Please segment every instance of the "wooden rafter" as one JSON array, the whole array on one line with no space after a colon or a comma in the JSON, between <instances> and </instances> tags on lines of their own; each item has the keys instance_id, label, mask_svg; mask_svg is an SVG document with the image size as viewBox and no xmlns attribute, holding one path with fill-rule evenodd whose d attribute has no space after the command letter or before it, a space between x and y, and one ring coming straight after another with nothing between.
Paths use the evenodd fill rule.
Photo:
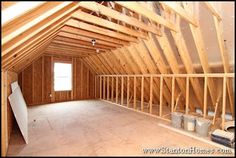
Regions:
<instances>
[{"instance_id":1,"label":"wooden rafter","mask_svg":"<svg viewBox=\"0 0 236 158\"><path fill-rule=\"evenodd\" d=\"M222 59L224 71L226 73L230 73L229 58L227 53L228 53L225 48L223 37L222 19L220 15L216 9L208 2L205 2L205 4L209 10L210 10L213 15L213 18L216 31L217 39L220 50L220 54ZM233 118L235 114L234 111L234 97L232 84L232 80L228 79L230 80L227 80L227 89L229 96L230 108L233 116Z\"/></svg>"},{"instance_id":2,"label":"wooden rafter","mask_svg":"<svg viewBox=\"0 0 236 158\"><path fill-rule=\"evenodd\" d=\"M145 16L151 20L154 20L152 21L159 23L157 24L161 24L170 29L174 31L176 31L176 29L173 23L171 23L159 15L155 13L151 10L144 7L140 4L136 2L128 2L116 1L116 3L122 5L122 6L134 11L144 16Z\"/></svg>"},{"instance_id":3,"label":"wooden rafter","mask_svg":"<svg viewBox=\"0 0 236 158\"><path fill-rule=\"evenodd\" d=\"M122 21L128 24L133 26L138 27L149 32L156 33L154 34L161 35L161 32L156 28L152 26L148 26L144 23L141 22L135 18L128 16L119 12L115 10L104 6L98 3L94 2L79 2L79 6L81 6L81 7L95 11L112 18L115 19Z\"/></svg>"},{"instance_id":4,"label":"wooden rafter","mask_svg":"<svg viewBox=\"0 0 236 158\"><path fill-rule=\"evenodd\" d=\"M137 37L146 38L146 35L144 33L135 31L136 30L131 29L126 27L109 21L92 15L86 13L81 11L76 11L76 12L72 14L72 17L76 19L85 21L91 23L107 28L124 33L124 34L131 35Z\"/></svg>"}]
</instances>

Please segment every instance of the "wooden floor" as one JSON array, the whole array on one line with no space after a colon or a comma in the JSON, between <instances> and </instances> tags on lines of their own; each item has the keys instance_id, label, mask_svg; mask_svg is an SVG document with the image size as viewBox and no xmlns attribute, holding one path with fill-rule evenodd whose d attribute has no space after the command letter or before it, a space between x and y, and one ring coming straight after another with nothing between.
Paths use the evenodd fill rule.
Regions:
<instances>
[{"instance_id":1,"label":"wooden floor","mask_svg":"<svg viewBox=\"0 0 236 158\"><path fill-rule=\"evenodd\" d=\"M169 124L168 122L154 118L102 101L92 100L88 100L86 101L77 101L43 105L44 106L33 106L28 109L29 115L29 144L25 145L18 128L14 128L10 142L7 155L10 156L88 156L121 155L154 155L160 155L160 153L144 153L144 148L151 148L156 149L164 147L175 148L186 148L195 147L203 149L217 149L214 146L207 144L195 139L180 134L157 125L160 123Z\"/></svg>"}]
</instances>

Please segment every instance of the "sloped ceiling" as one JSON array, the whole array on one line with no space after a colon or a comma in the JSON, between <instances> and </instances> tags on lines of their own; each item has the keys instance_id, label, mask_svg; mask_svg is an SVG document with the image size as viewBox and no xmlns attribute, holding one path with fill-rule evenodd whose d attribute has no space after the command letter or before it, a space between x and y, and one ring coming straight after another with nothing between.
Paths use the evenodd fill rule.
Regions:
<instances>
[{"instance_id":1,"label":"sloped ceiling","mask_svg":"<svg viewBox=\"0 0 236 158\"><path fill-rule=\"evenodd\" d=\"M206 73L214 72L212 68L211 64L217 63L222 64L222 72L233 72L230 65L234 52L234 41L232 30L234 22L234 18L232 18L234 12L233 3L217 3L217 6L207 2L202 3L196 2L132 2L113 1L93 2L48 2L2 2L2 16L6 19L2 23L2 69L19 72L43 54L61 54L69 56L81 57L81 59L89 65L92 70L98 74L128 74L185 73L197 73L196 64L200 66L201 72ZM200 84L200 80L191 80L191 82L198 104L202 104L203 96ZM216 101L217 97L214 91L214 80L210 79L208 85L212 103ZM184 80L177 80L179 87L179 91L185 92L185 84ZM25 9L19 14L11 14L10 9L14 8L14 11L18 11L19 7ZM168 91L164 93L167 101L169 96ZM167 79L167 88L170 83ZM93 39L96 41L94 45L92 43ZM225 31L225 26L230 31ZM154 86L159 87L158 82Z\"/></svg>"},{"instance_id":2,"label":"sloped ceiling","mask_svg":"<svg viewBox=\"0 0 236 158\"><path fill-rule=\"evenodd\" d=\"M2 2L2 15L3 19L2 26L2 68L20 71L24 66L32 61L43 53L54 54L60 54L83 57L111 51L121 47L131 45L140 41L148 38L149 34L157 35L154 39L156 45L159 45L155 38L165 33L167 37L172 50L179 66L184 66L175 43L169 31L175 28L176 20L174 16L179 15L173 11L169 11L169 8L156 2L104 2L10 2ZM193 5L193 16L188 19L195 18L199 23L199 27L202 34L202 39L205 45L206 55L210 64L221 64L222 60L220 56L220 50L217 44L216 30L214 26L214 21L212 17L212 12L202 3L195 2L188 5ZM234 11L233 7L234 3L229 2L225 3L221 2L212 4L217 10L222 17L223 26L228 28L223 30L223 38L227 47L227 53L230 59L229 63L233 63L234 53L234 39L232 31L234 31ZM189 26L189 21L180 15L180 24L182 35L192 62L196 65L202 64L201 63ZM166 66L170 65L161 51L159 51ZM96 40L95 46L92 46L92 39ZM10 11L16 9L15 14L11 15ZM20 11L17 6L25 9ZM174 5L182 5L180 2ZM186 72L183 68L181 72Z\"/></svg>"}]
</instances>

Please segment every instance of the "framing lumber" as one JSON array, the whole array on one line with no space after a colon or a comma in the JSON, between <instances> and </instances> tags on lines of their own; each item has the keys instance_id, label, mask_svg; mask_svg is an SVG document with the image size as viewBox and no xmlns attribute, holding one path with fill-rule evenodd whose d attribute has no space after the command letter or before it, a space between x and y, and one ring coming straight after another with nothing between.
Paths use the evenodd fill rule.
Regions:
<instances>
[{"instance_id":1,"label":"framing lumber","mask_svg":"<svg viewBox=\"0 0 236 158\"><path fill-rule=\"evenodd\" d=\"M66 25L82 29L93 32L109 36L115 38L116 38L127 41L133 42L137 42L137 39L134 37L129 36L119 33L118 33L114 31L110 31L110 30L99 27L92 25L79 21L72 19L68 20L65 24Z\"/></svg>"},{"instance_id":2,"label":"framing lumber","mask_svg":"<svg viewBox=\"0 0 236 158\"><path fill-rule=\"evenodd\" d=\"M3 27L3 32L2 45L6 45L5 44L21 34L39 23L45 19L51 16L58 11L71 4L73 2L59 2L61 3L56 2L56 4L54 3L46 3L46 6L45 4L40 7L41 10L37 9L37 12L41 12L38 17L33 17L32 19L32 13L35 14L37 13L33 12L27 16L22 17L28 21L25 25L21 26L18 26L19 24L22 25L21 23L14 23L6 25L8 26ZM29 22L29 17L32 20L30 21ZM49 9L50 7L48 6L51 6L51 9ZM3 53L2 55L4 55Z\"/></svg>"},{"instance_id":3,"label":"framing lumber","mask_svg":"<svg viewBox=\"0 0 236 158\"><path fill-rule=\"evenodd\" d=\"M151 32L158 35L161 35L161 33L159 29L153 26L149 26L144 23L143 23L137 19L133 17L128 16L110 8L104 6L98 3L94 2L79 2L79 6L80 6L87 9L92 10L99 13L111 18L121 21L122 21L130 25L137 27L146 31Z\"/></svg>"},{"instance_id":4,"label":"framing lumber","mask_svg":"<svg viewBox=\"0 0 236 158\"><path fill-rule=\"evenodd\" d=\"M157 39L163 51L163 53L165 56L170 66L172 71L174 74L178 74L180 73L178 65L178 63L175 56L174 57L174 53L171 47L170 46L169 42L166 35L163 33L163 34L161 37L157 37ZM184 80L180 78L176 78L176 80L180 89L184 95L186 93L186 89ZM192 99L190 99L190 110L194 110L194 104L192 103Z\"/></svg>"},{"instance_id":5,"label":"framing lumber","mask_svg":"<svg viewBox=\"0 0 236 158\"><path fill-rule=\"evenodd\" d=\"M136 2L130 2L114 1L118 4L122 5L122 6L127 8L138 13L139 14L143 15L159 24L161 24L170 29L174 31L176 31L176 29L173 23L170 23L170 22L166 20L162 17L154 12L144 7L140 4Z\"/></svg>"},{"instance_id":6,"label":"framing lumber","mask_svg":"<svg viewBox=\"0 0 236 158\"><path fill-rule=\"evenodd\" d=\"M189 112L189 77L186 77L186 97L185 95L186 100L186 104L184 105L186 105L185 112L187 115Z\"/></svg>"},{"instance_id":7,"label":"framing lumber","mask_svg":"<svg viewBox=\"0 0 236 158\"><path fill-rule=\"evenodd\" d=\"M163 100L162 102L163 98L163 78L161 75L160 82L160 98L159 111L159 116L162 117L162 108Z\"/></svg>"},{"instance_id":8,"label":"framing lumber","mask_svg":"<svg viewBox=\"0 0 236 158\"><path fill-rule=\"evenodd\" d=\"M130 79L131 78L127 77L127 107L129 107L129 100L130 86Z\"/></svg>"},{"instance_id":9,"label":"framing lumber","mask_svg":"<svg viewBox=\"0 0 236 158\"><path fill-rule=\"evenodd\" d=\"M49 26L50 26L57 21L67 15L74 11L76 8L77 10L78 5L72 3L72 4L65 7L48 18L43 20L40 24L39 26L39 24L34 27L33 27L22 33L17 37L11 40L11 42L9 42L2 46L3 51L2 52L2 56L3 56L18 46L22 44L26 41L30 39L30 38L34 36L41 31Z\"/></svg>"},{"instance_id":10,"label":"framing lumber","mask_svg":"<svg viewBox=\"0 0 236 158\"><path fill-rule=\"evenodd\" d=\"M194 17L193 17L185 11L182 7L177 4L175 3L177 2L167 2L163 1L159 3L163 4L170 9L171 9L175 12L181 16L181 18L185 19L186 21L197 27L198 26L197 22Z\"/></svg>"},{"instance_id":11,"label":"framing lumber","mask_svg":"<svg viewBox=\"0 0 236 158\"><path fill-rule=\"evenodd\" d=\"M61 31L70 33L75 34L76 34L87 37L98 39L114 43L123 45L127 45L130 44L126 41L115 38L114 38L107 36L96 33L89 31L83 30L81 29L68 26L64 26L61 30Z\"/></svg>"},{"instance_id":12,"label":"framing lumber","mask_svg":"<svg viewBox=\"0 0 236 158\"><path fill-rule=\"evenodd\" d=\"M201 33L200 27L196 27L191 24L189 24L190 28L197 50L199 57L204 73L211 73L211 71L208 62L209 64L206 54L206 50L204 45L203 40ZM213 104L215 104L217 97L216 99L216 94L214 90L214 80L211 78L209 78L208 81L208 85L209 91L212 101ZM188 14L192 14L191 13L188 8L190 6L184 5L184 8Z\"/></svg>"},{"instance_id":13,"label":"framing lumber","mask_svg":"<svg viewBox=\"0 0 236 158\"><path fill-rule=\"evenodd\" d=\"M134 76L134 96L133 107L135 110L137 106L136 103L136 76Z\"/></svg>"},{"instance_id":14,"label":"framing lumber","mask_svg":"<svg viewBox=\"0 0 236 158\"><path fill-rule=\"evenodd\" d=\"M72 18L85 21L91 23L104 27L117 31L121 32L125 34L135 36L135 37L146 38L146 35L144 33L135 31L136 30L131 29L126 27L109 21L95 16L89 14L78 10L78 11L72 14Z\"/></svg>"},{"instance_id":15,"label":"framing lumber","mask_svg":"<svg viewBox=\"0 0 236 158\"><path fill-rule=\"evenodd\" d=\"M203 113L203 117L206 118L207 114L207 85L208 79L206 76L204 79L204 104Z\"/></svg>"},{"instance_id":16,"label":"framing lumber","mask_svg":"<svg viewBox=\"0 0 236 158\"><path fill-rule=\"evenodd\" d=\"M144 78L142 75L141 82L141 111L145 110L144 109L144 103L143 102L144 94L143 90L144 92Z\"/></svg>"},{"instance_id":17,"label":"framing lumber","mask_svg":"<svg viewBox=\"0 0 236 158\"><path fill-rule=\"evenodd\" d=\"M153 78L151 75L150 80L150 98L149 102L150 106L149 113L152 113L152 109L153 99Z\"/></svg>"},{"instance_id":18,"label":"framing lumber","mask_svg":"<svg viewBox=\"0 0 236 158\"><path fill-rule=\"evenodd\" d=\"M175 77L172 77L172 89L171 93L172 91L171 96L172 96L171 99L171 112L174 112L174 103L175 99L174 101L175 89Z\"/></svg>"}]
</instances>

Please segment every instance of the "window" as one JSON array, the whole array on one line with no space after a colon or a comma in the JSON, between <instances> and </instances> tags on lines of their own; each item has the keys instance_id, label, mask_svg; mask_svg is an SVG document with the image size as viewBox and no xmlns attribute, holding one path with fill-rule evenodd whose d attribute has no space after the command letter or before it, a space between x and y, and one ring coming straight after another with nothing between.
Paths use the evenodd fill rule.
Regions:
<instances>
[{"instance_id":1,"label":"window","mask_svg":"<svg viewBox=\"0 0 236 158\"><path fill-rule=\"evenodd\" d=\"M59 91L72 90L72 68L71 64L67 63L54 63L54 89L55 91Z\"/></svg>"}]
</instances>

